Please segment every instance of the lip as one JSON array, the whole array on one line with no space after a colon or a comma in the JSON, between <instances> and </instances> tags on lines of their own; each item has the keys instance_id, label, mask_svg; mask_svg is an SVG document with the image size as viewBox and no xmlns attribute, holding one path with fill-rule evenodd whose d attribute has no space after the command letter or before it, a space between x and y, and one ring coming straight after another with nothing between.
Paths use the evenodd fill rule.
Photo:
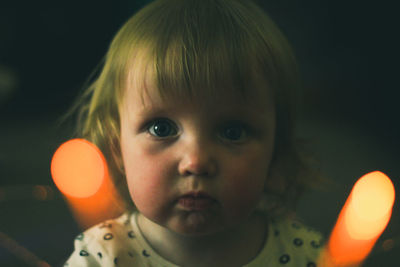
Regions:
<instances>
[{"instance_id":1,"label":"lip","mask_svg":"<svg viewBox=\"0 0 400 267\"><path fill-rule=\"evenodd\" d=\"M202 198L209 198L213 199L212 198L208 193L201 191L193 191L189 192L181 196L180 197L180 198L185 197Z\"/></svg>"},{"instance_id":2,"label":"lip","mask_svg":"<svg viewBox=\"0 0 400 267\"><path fill-rule=\"evenodd\" d=\"M213 198L208 194L204 192L200 191L194 192L190 192L183 195L178 198L178 204L183 210L190 211L204 211L211 208L215 202L215 199Z\"/></svg>"}]
</instances>

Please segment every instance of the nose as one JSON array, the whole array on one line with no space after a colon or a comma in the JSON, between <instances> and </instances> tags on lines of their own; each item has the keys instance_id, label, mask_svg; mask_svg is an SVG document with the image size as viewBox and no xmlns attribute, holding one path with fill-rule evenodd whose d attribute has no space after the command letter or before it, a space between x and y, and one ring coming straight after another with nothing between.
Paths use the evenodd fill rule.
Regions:
<instances>
[{"instance_id":1,"label":"nose","mask_svg":"<svg viewBox=\"0 0 400 267\"><path fill-rule=\"evenodd\" d=\"M217 164L215 152L213 144L198 140L199 139L192 139L184 146L181 158L179 164L178 169L180 175L185 176L192 176L211 177L215 175L217 171Z\"/></svg>"}]
</instances>

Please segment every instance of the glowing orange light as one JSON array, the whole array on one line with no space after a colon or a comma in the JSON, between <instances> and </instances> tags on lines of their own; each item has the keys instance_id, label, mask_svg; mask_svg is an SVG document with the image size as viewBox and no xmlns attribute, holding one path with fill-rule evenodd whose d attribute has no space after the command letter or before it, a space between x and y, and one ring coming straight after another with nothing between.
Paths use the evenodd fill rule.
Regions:
<instances>
[{"instance_id":1,"label":"glowing orange light","mask_svg":"<svg viewBox=\"0 0 400 267\"><path fill-rule=\"evenodd\" d=\"M395 192L394 187L391 181L386 175L379 171L375 171L365 175L358 180L354 186L343 208L340 213L335 226L332 232L326 248L323 252L320 260L321 266L356 266L364 261L371 251L377 240L386 227L390 219L395 197Z\"/></svg>"},{"instance_id":2,"label":"glowing orange light","mask_svg":"<svg viewBox=\"0 0 400 267\"><path fill-rule=\"evenodd\" d=\"M83 139L72 139L62 144L56 151L53 156L51 164L51 173L54 181L59 190L65 194L74 197L80 197L82 198L91 196L98 191L104 179L108 174L106 162L104 157L98 148L93 144Z\"/></svg>"},{"instance_id":3,"label":"glowing orange light","mask_svg":"<svg viewBox=\"0 0 400 267\"><path fill-rule=\"evenodd\" d=\"M95 145L84 139L74 139L64 143L58 148L53 157L51 164L51 172L55 183L59 189L64 194L64 198L81 228L86 229L91 226L102 221L118 216L124 211L124 205L114 186L110 177L105 159L102 153Z\"/></svg>"}]
</instances>

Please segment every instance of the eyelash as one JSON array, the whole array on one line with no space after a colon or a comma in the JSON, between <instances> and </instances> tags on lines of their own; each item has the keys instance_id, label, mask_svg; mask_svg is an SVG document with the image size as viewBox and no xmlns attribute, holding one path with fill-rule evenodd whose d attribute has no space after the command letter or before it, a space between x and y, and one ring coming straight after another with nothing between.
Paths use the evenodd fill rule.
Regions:
<instances>
[{"instance_id":1,"label":"eyelash","mask_svg":"<svg viewBox=\"0 0 400 267\"><path fill-rule=\"evenodd\" d=\"M174 137L179 133L179 129L178 128L174 122L166 118L156 118L148 123L145 128L148 134L149 134L156 139L163 140L169 138ZM232 123L228 123L220 129L220 137L232 143L238 143L243 142L242 138L243 139L247 137L250 131L248 126L240 122L230 122ZM156 129L152 128L158 123L164 123L167 122L171 128L169 130L167 135L165 136L158 136L156 132L155 133ZM223 135L227 133L226 130L231 129L233 128L240 128L240 138L236 140L237 139L231 140L233 139L225 138ZM171 131L173 131L173 134L171 134Z\"/></svg>"},{"instance_id":2,"label":"eyelash","mask_svg":"<svg viewBox=\"0 0 400 267\"><path fill-rule=\"evenodd\" d=\"M154 137L158 139L165 139L167 138L176 136L179 131L178 132L178 128L171 120L164 118L158 118L151 121L151 122L147 124L146 129L149 134ZM156 125L158 123L164 123L166 122L170 125L168 126L172 126L169 132L173 129L174 133L173 135L163 136L157 136L157 135L152 133L152 127Z\"/></svg>"},{"instance_id":3,"label":"eyelash","mask_svg":"<svg viewBox=\"0 0 400 267\"><path fill-rule=\"evenodd\" d=\"M229 142L236 143L244 142L243 141L247 136L248 138L249 131L249 127L248 127L242 123L234 122L236 123L230 123L221 128L220 134L221 133L226 134L228 129L240 129L240 135L239 139L233 139L225 138L222 136L220 136L224 139L229 140Z\"/></svg>"}]
</instances>

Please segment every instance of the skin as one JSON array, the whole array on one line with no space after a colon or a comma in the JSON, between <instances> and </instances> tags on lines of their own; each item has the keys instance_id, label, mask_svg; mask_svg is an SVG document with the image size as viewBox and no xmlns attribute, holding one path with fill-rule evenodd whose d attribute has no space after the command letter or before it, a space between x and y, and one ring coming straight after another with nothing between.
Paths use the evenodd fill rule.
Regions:
<instances>
[{"instance_id":1,"label":"skin","mask_svg":"<svg viewBox=\"0 0 400 267\"><path fill-rule=\"evenodd\" d=\"M166 259L183 266L233 266L247 263L258 254L266 239L267 224L264 218L255 215L254 210L262 195L274 149L275 117L273 104L268 90L254 90L247 100L235 93L211 98L200 94L194 98L177 98L161 99L153 85L149 82L145 88L132 86L127 86L121 109L121 148L127 181L131 197L140 213L139 226L145 237L156 251ZM182 195L192 191L203 191L212 196L214 202L204 210L190 210L180 204L178 200ZM166 135L160 136L157 128L166 127Z\"/></svg>"}]
</instances>

